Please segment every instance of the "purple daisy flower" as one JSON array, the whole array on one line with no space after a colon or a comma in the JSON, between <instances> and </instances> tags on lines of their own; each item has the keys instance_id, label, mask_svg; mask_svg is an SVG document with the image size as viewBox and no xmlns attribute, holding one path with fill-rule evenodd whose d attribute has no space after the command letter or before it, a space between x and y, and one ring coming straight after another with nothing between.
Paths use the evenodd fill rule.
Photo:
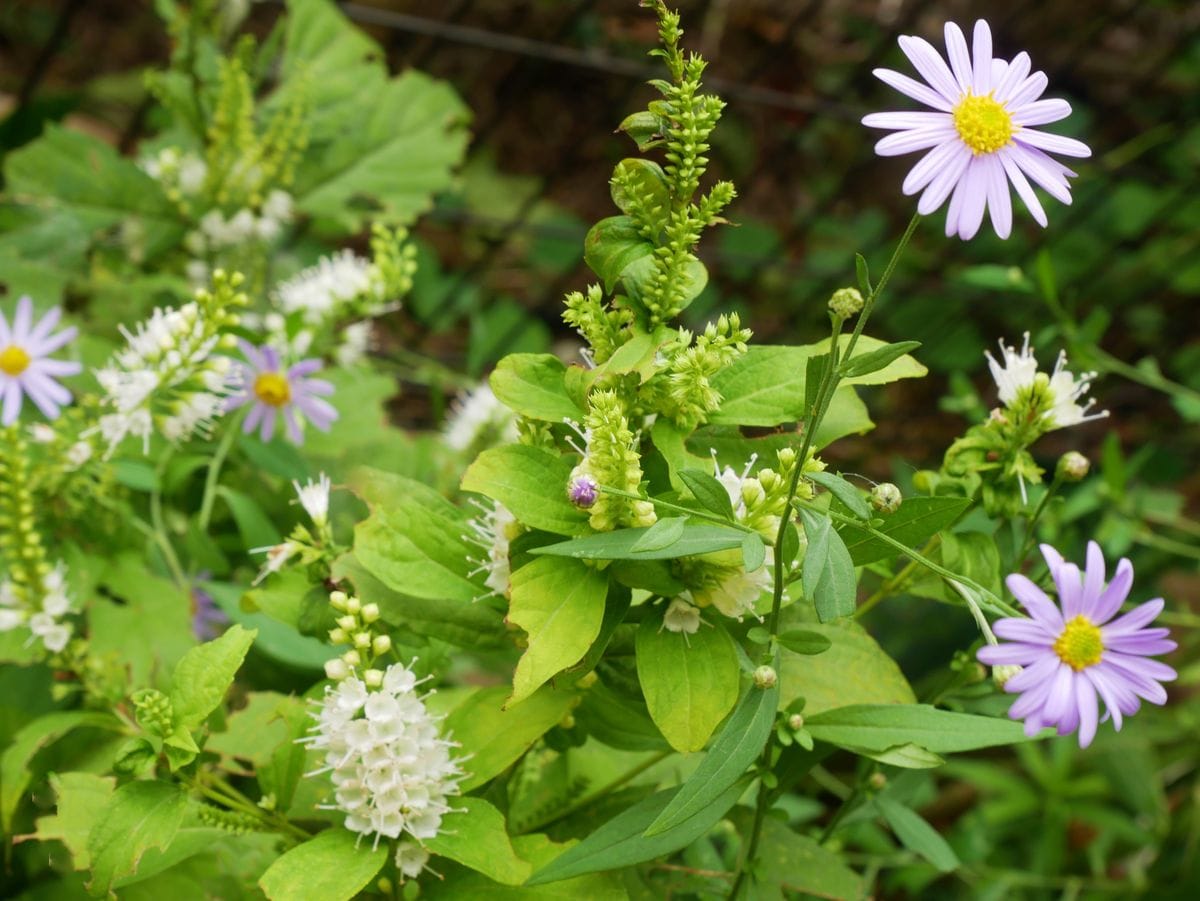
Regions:
<instances>
[{"instance_id":1,"label":"purple daisy flower","mask_svg":"<svg viewBox=\"0 0 1200 901\"><path fill-rule=\"evenodd\" d=\"M247 404L253 404L243 424L243 431L248 435L258 427L261 441L271 441L278 415L282 416L289 439L294 443L302 444L303 435L297 411L320 430L327 431L338 416L336 409L320 398L334 393L334 386L326 381L308 377L322 368L322 362L315 358L301 360L284 370L277 350L268 346L256 348L245 341L239 341L239 347L248 362L240 365L239 390L229 397L226 410L239 408Z\"/></svg>"},{"instance_id":2,"label":"purple daisy flower","mask_svg":"<svg viewBox=\"0 0 1200 901\"><path fill-rule=\"evenodd\" d=\"M1113 618L1130 592L1134 570L1128 559L1120 559L1111 582L1105 583L1105 562L1098 544L1089 541L1084 573L1048 545L1040 546L1057 589L1062 609L1028 578L1017 573L1007 577L1007 585L1032 618L1004 618L995 623L995 633L1010 643L985 646L978 651L978 659L987 665L1024 667L1004 683L1005 692L1022 694L1008 711L1011 718L1025 720L1025 733L1032 736L1045 726L1055 726L1061 736L1078 730L1080 747L1088 747L1097 732L1099 698L1119 731L1124 717L1140 709L1140 698L1161 705L1166 701L1166 692L1160 683L1178 678L1174 669L1148 657L1171 652L1176 648L1166 628L1146 628L1162 610L1165 602L1159 597L1144 603L1117 619Z\"/></svg>"},{"instance_id":3,"label":"purple daisy flower","mask_svg":"<svg viewBox=\"0 0 1200 901\"><path fill-rule=\"evenodd\" d=\"M2 402L0 424L7 426L15 422L20 412L23 397L27 396L49 420L56 418L62 405L71 402L71 393L57 382L57 378L78 374L82 368L77 362L48 359L49 355L75 338L77 330L72 326L51 334L61 317L61 307L54 307L35 324L33 304L30 297L22 295L17 304L11 327L4 314L0 311L0 398Z\"/></svg>"},{"instance_id":4,"label":"purple daisy flower","mask_svg":"<svg viewBox=\"0 0 1200 901\"><path fill-rule=\"evenodd\" d=\"M1047 152L1082 158L1092 155L1090 149L1079 141L1032 128L1064 119L1072 110L1064 99L1039 100L1049 81L1043 72L1031 73L1030 57L1022 51L1010 63L993 57L991 32L986 20L975 22L972 53L959 26L950 22L944 26L949 65L932 45L918 36L900 36L899 45L924 80L924 84L893 70L875 69L874 74L890 86L936 111L873 113L861 120L867 126L896 130L876 144L876 152L883 157L930 150L909 173L902 186L907 196L924 190L917 207L922 216L935 212L949 198L945 235L969 240L978 232L986 207L997 235L1006 239L1011 232L1012 214L1009 182L1039 225L1045 227L1048 219L1029 181L1035 183L1065 205L1072 203L1068 180L1076 174L1049 156Z\"/></svg>"}]
</instances>

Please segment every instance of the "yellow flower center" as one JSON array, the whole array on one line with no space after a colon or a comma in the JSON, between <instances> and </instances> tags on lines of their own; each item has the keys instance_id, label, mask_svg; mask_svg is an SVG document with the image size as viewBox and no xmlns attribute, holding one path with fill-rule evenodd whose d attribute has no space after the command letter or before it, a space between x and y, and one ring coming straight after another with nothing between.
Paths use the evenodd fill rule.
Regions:
<instances>
[{"instance_id":1,"label":"yellow flower center","mask_svg":"<svg viewBox=\"0 0 1200 901\"><path fill-rule=\"evenodd\" d=\"M0 352L0 371L9 376L15 377L24 371L29 365L31 361L30 355L23 349L14 345L10 345Z\"/></svg>"},{"instance_id":2,"label":"yellow flower center","mask_svg":"<svg viewBox=\"0 0 1200 901\"><path fill-rule=\"evenodd\" d=\"M257 376L254 385L255 395L263 402L274 407L281 407L289 402L291 395L290 387L286 378L281 374L274 372L264 372Z\"/></svg>"},{"instance_id":3,"label":"yellow flower center","mask_svg":"<svg viewBox=\"0 0 1200 901\"><path fill-rule=\"evenodd\" d=\"M1080 671L1101 662L1103 648L1101 630L1084 616L1080 615L1068 621L1063 631L1053 645L1053 649L1062 661L1076 671Z\"/></svg>"},{"instance_id":4,"label":"yellow flower center","mask_svg":"<svg viewBox=\"0 0 1200 901\"><path fill-rule=\"evenodd\" d=\"M961 139L976 155L993 153L1008 144L1014 132L1018 129L1007 109L990 95L977 96L969 94L958 103L953 112L954 125Z\"/></svg>"}]
</instances>

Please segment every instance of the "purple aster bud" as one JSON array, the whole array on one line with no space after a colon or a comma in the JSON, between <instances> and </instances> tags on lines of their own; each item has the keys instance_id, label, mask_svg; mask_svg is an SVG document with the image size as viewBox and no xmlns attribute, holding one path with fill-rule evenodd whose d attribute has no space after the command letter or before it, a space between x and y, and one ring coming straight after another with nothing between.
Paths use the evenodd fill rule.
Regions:
<instances>
[{"instance_id":1,"label":"purple aster bud","mask_svg":"<svg viewBox=\"0 0 1200 901\"><path fill-rule=\"evenodd\" d=\"M567 494L571 503L578 507L586 509L594 505L598 497L598 484L591 476L581 475L572 479L569 484Z\"/></svg>"}]
</instances>

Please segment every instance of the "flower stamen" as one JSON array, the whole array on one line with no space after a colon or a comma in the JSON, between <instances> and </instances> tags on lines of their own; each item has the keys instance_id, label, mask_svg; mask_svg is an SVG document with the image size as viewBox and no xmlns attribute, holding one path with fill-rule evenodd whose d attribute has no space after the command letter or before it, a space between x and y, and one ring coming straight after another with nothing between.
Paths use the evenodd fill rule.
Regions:
<instances>
[{"instance_id":1,"label":"flower stamen","mask_svg":"<svg viewBox=\"0 0 1200 901\"><path fill-rule=\"evenodd\" d=\"M1053 649L1061 660L1077 672L1099 663L1102 657L1103 645L1101 630L1084 616L1078 615L1067 622L1063 631L1053 645Z\"/></svg>"},{"instance_id":2,"label":"flower stamen","mask_svg":"<svg viewBox=\"0 0 1200 901\"><path fill-rule=\"evenodd\" d=\"M955 128L963 142L977 155L994 153L1009 143L1014 132L1018 129L1007 109L990 95L974 95L968 93L953 110L953 120Z\"/></svg>"},{"instance_id":3,"label":"flower stamen","mask_svg":"<svg viewBox=\"0 0 1200 901\"><path fill-rule=\"evenodd\" d=\"M0 371L11 377L15 377L21 374L31 364L31 356L22 348L15 345L10 345L0 352Z\"/></svg>"},{"instance_id":4,"label":"flower stamen","mask_svg":"<svg viewBox=\"0 0 1200 901\"><path fill-rule=\"evenodd\" d=\"M273 407L281 407L287 404L291 398L291 391L287 379L278 372L262 372L256 378L254 384L254 391L259 400Z\"/></svg>"}]
</instances>

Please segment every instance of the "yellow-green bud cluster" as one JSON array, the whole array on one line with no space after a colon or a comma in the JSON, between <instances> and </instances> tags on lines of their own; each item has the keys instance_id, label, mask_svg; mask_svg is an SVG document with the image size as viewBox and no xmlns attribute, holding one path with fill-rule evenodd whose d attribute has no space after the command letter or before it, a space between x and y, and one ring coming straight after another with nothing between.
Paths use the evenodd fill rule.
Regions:
<instances>
[{"instance_id":1,"label":"yellow-green bud cluster","mask_svg":"<svg viewBox=\"0 0 1200 901\"><path fill-rule=\"evenodd\" d=\"M593 361L599 365L605 362L633 335L629 328L634 318L631 310L624 307L609 309L605 303L600 285L590 285L586 294L576 291L569 293L565 299L564 322L576 329L588 344Z\"/></svg>"},{"instance_id":2,"label":"yellow-green bud cluster","mask_svg":"<svg viewBox=\"0 0 1200 901\"><path fill-rule=\"evenodd\" d=\"M690 431L705 421L708 415L719 407L722 397L711 385L711 378L746 352L752 330L741 327L738 315L734 313L709 323L704 332L693 339L692 332L681 328L675 339L663 347L660 353L665 362L660 370L646 385L640 397L651 409L670 418L681 430Z\"/></svg>"},{"instance_id":3,"label":"yellow-green bud cluster","mask_svg":"<svg viewBox=\"0 0 1200 901\"><path fill-rule=\"evenodd\" d=\"M7 572L0 581L7 585L19 607L28 610L35 609L40 599L41 585L51 571L35 514L37 508L32 488L28 443L16 424L0 430L0 563Z\"/></svg>"},{"instance_id":4,"label":"yellow-green bud cluster","mask_svg":"<svg viewBox=\"0 0 1200 901\"><path fill-rule=\"evenodd\" d=\"M591 393L588 399L588 412L584 420L586 444L583 459L571 474L571 481L587 475L602 489L608 487L632 493L638 492L642 478L638 441L630 429L623 404L613 391L599 390ZM590 509L590 524L595 530L606 531L621 527L649 526L657 520L652 503L602 492Z\"/></svg>"},{"instance_id":5,"label":"yellow-green bud cluster","mask_svg":"<svg viewBox=\"0 0 1200 901\"><path fill-rule=\"evenodd\" d=\"M134 706L136 719L139 725L147 731L160 736L170 735L174 727L174 714L172 702L168 696L155 689L142 689L133 693L131 700Z\"/></svg>"},{"instance_id":6,"label":"yellow-green bud cluster","mask_svg":"<svg viewBox=\"0 0 1200 901\"><path fill-rule=\"evenodd\" d=\"M350 646L341 656L328 661L325 666L326 674L332 680L339 681L348 677L354 672L363 669L363 681L370 687L377 687L382 684L383 670L374 668L378 659L389 653L392 648L391 637L379 630L380 610L375 603L363 604L359 598L339 590L331 592L329 598L330 604L339 614L334 628L328 632L331 643Z\"/></svg>"},{"instance_id":7,"label":"yellow-green bud cluster","mask_svg":"<svg viewBox=\"0 0 1200 901\"><path fill-rule=\"evenodd\" d=\"M828 303L829 310L840 319L850 319L857 315L864 308L864 300L859 290L853 287L846 287L835 290Z\"/></svg>"}]
</instances>

